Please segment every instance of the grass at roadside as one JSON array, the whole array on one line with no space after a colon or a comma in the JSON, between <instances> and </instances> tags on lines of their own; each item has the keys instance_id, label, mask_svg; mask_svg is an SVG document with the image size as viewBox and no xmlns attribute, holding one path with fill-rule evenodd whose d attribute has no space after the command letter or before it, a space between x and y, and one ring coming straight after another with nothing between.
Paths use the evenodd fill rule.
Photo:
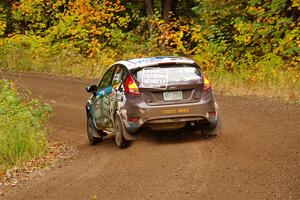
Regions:
<instances>
[{"instance_id":1,"label":"grass at roadside","mask_svg":"<svg viewBox=\"0 0 300 200\"><path fill-rule=\"evenodd\" d=\"M264 80L260 80L256 78L249 79L246 74L237 74L224 71L218 72L207 72L208 76L211 80L212 84L217 91L225 95L236 96L254 96L272 98L280 99L281 100L299 104L300 102L300 79L296 79L292 78L288 72L278 72L277 76L273 78L265 78Z\"/></svg>"},{"instance_id":2,"label":"grass at roadside","mask_svg":"<svg viewBox=\"0 0 300 200\"><path fill-rule=\"evenodd\" d=\"M39 47L32 47L22 46L23 43L17 44L6 43L5 45L0 46L0 69L12 71L27 71L44 72L68 76L91 78L99 78L108 67L117 60L133 58L135 52L130 52L126 54L119 55L112 49L107 48L94 58L85 58L72 47L53 52L50 47L44 46L38 43ZM277 98L291 102L300 103L300 73L298 69L294 69L290 71L277 68L273 68L273 66L261 68L264 70L257 71L248 69L247 68L232 72L225 70L221 67L206 71L215 89L224 94L233 95L250 95ZM156 52L154 51L149 54L143 53L136 56L143 56L168 55L168 52Z\"/></svg>"},{"instance_id":3,"label":"grass at roadside","mask_svg":"<svg viewBox=\"0 0 300 200\"><path fill-rule=\"evenodd\" d=\"M9 41L2 46L0 44L0 69L3 69L11 71L27 71L44 72L57 74L64 75L68 75L78 77L91 77L97 74L102 74L104 69L103 66L108 66L114 62L113 52L104 52L99 56L94 59L87 59L73 49L65 49L58 52L53 52L47 45L37 44L42 46L32 48L28 47L24 44L11 44Z\"/></svg>"},{"instance_id":4,"label":"grass at roadside","mask_svg":"<svg viewBox=\"0 0 300 200\"><path fill-rule=\"evenodd\" d=\"M0 172L12 166L19 165L26 161L36 158L43 155L47 152L47 141L45 125L51 110L49 106L43 104L37 100L26 100L20 96L12 84L2 79L0 82Z\"/></svg>"}]
</instances>

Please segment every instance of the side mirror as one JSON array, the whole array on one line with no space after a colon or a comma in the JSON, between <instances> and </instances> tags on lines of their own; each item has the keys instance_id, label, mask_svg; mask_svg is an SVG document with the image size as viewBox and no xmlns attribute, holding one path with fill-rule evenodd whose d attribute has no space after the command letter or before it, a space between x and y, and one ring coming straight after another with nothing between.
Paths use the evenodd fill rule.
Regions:
<instances>
[{"instance_id":1,"label":"side mirror","mask_svg":"<svg viewBox=\"0 0 300 200\"><path fill-rule=\"evenodd\" d=\"M87 87L86 86L86 90L89 94L90 93L96 94L96 92L98 88L96 85L91 85Z\"/></svg>"}]
</instances>

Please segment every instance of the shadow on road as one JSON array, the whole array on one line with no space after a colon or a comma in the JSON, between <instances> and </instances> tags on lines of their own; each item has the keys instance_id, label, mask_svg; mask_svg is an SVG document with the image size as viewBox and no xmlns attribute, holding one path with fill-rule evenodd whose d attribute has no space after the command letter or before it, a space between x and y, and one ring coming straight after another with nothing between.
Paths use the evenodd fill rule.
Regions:
<instances>
[{"instance_id":1,"label":"shadow on road","mask_svg":"<svg viewBox=\"0 0 300 200\"><path fill-rule=\"evenodd\" d=\"M195 131L183 129L179 130L173 131L162 131L156 132L149 130L144 131L142 135L142 138L151 142L159 144L171 144L184 143L198 141L206 141L214 138L215 137L205 135L200 132L202 131Z\"/></svg>"}]
</instances>

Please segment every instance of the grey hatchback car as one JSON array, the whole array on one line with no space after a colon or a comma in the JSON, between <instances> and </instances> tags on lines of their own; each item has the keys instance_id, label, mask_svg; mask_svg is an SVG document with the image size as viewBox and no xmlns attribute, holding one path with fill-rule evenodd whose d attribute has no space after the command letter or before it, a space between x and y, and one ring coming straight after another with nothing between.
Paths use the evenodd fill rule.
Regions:
<instances>
[{"instance_id":1,"label":"grey hatchback car","mask_svg":"<svg viewBox=\"0 0 300 200\"><path fill-rule=\"evenodd\" d=\"M128 146L130 141L137 139L142 128L148 128L154 131L165 131L179 129L185 127L201 130L203 134L215 135L219 134L221 130L221 122L219 110L211 85L195 61L184 57L151 57L115 62L104 74L98 85L91 85L86 88L87 92L92 93L86 105L87 123L87 133L89 141L92 145L96 144L105 138L114 136L116 144L119 148L124 148Z\"/></svg>"}]
</instances>

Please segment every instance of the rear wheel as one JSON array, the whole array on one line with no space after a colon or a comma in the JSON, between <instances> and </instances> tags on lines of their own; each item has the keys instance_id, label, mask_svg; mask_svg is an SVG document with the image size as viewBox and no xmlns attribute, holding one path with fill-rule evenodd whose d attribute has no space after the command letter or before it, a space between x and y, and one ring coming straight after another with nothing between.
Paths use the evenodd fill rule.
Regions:
<instances>
[{"instance_id":1,"label":"rear wheel","mask_svg":"<svg viewBox=\"0 0 300 200\"><path fill-rule=\"evenodd\" d=\"M124 126L119 116L117 115L116 114L114 127L115 137L115 142L118 147L118 148L122 149L128 147L130 143L130 141L126 140L124 137Z\"/></svg>"},{"instance_id":2,"label":"rear wheel","mask_svg":"<svg viewBox=\"0 0 300 200\"><path fill-rule=\"evenodd\" d=\"M102 141L102 138L99 133L96 129L91 116L89 115L88 114L87 121L87 134L89 141L91 145L95 145ZM100 136L97 136L98 135Z\"/></svg>"}]
</instances>

